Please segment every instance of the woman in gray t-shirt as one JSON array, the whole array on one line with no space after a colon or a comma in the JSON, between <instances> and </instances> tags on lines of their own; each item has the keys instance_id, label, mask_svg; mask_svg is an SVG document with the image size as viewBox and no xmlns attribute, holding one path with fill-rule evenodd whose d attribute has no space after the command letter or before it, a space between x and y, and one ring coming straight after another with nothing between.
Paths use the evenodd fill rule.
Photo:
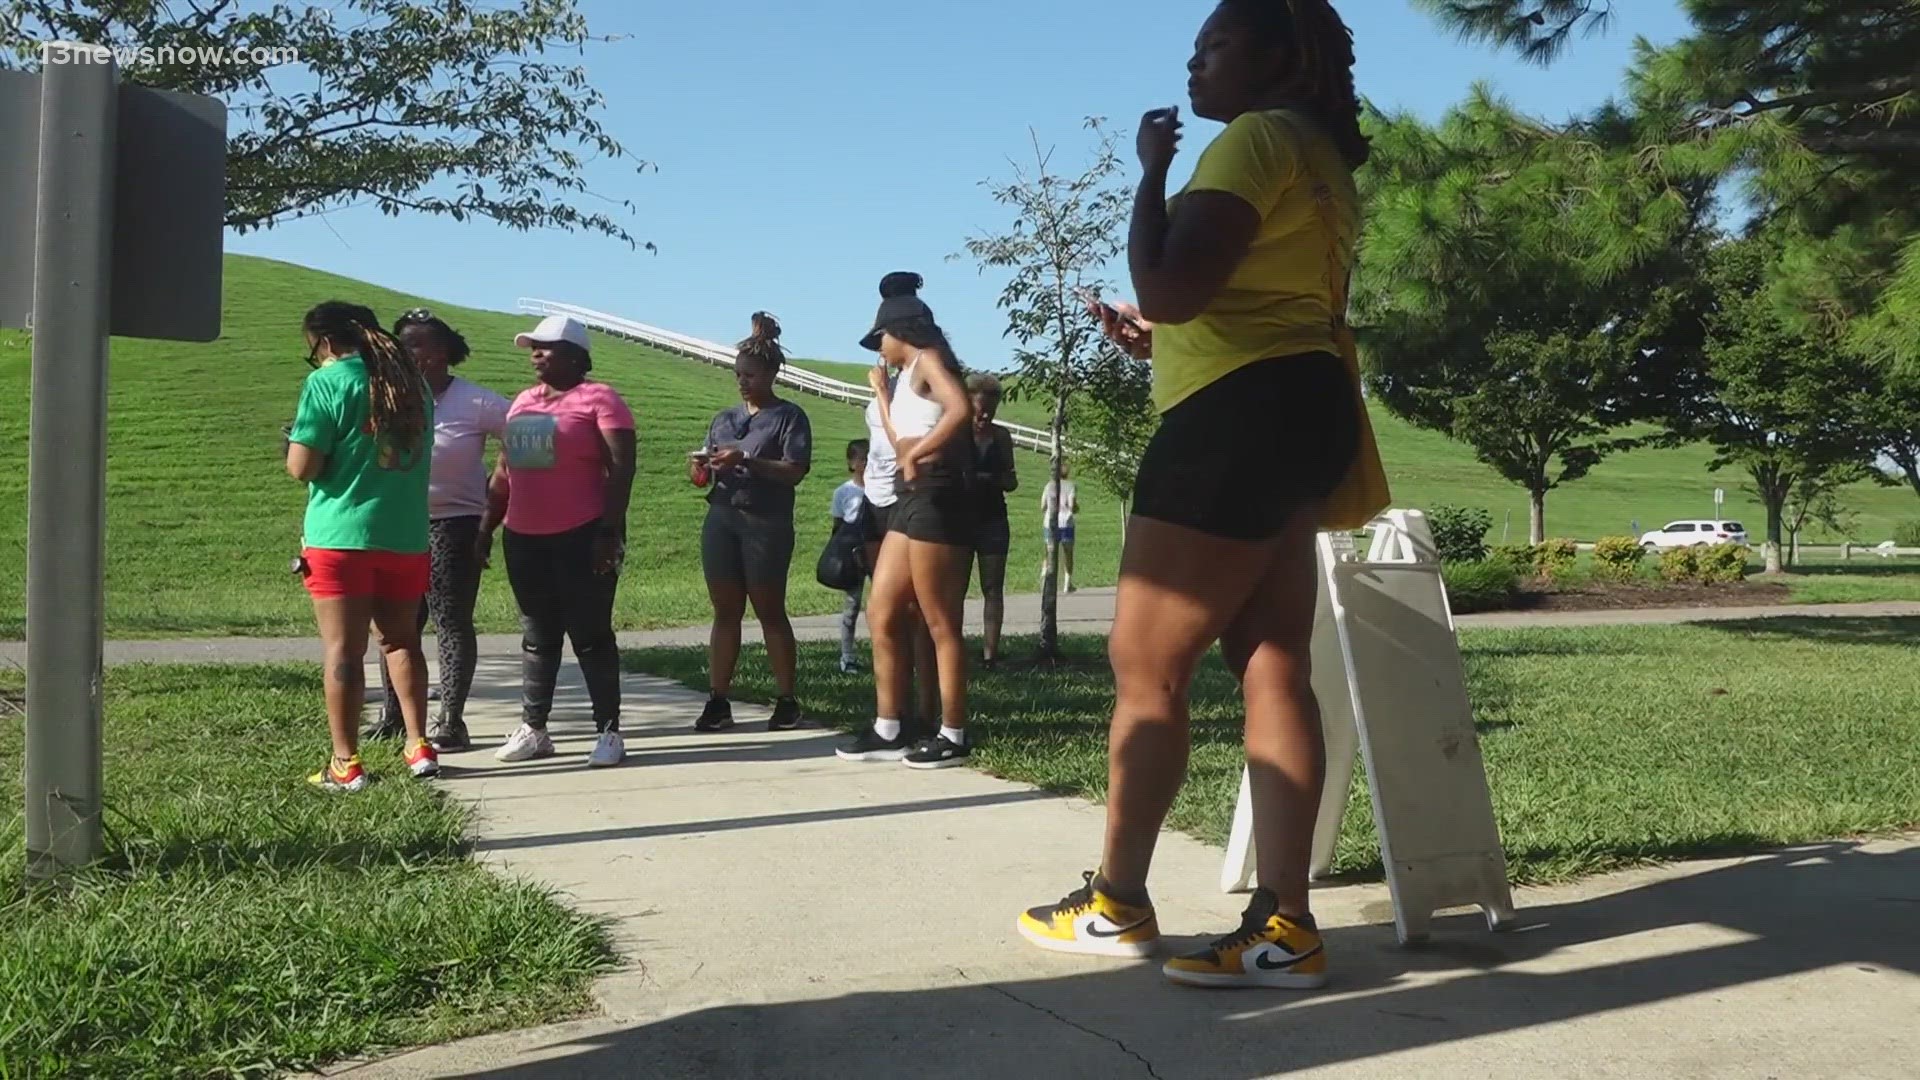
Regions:
<instances>
[{"instance_id":1,"label":"woman in gray t-shirt","mask_svg":"<svg viewBox=\"0 0 1920 1080\"><path fill-rule=\"evenodd\" d=\"M701 546L703 567L714 614L710 640L710 699L694 727L713 732L734 725L728 696L740 649L744 611L750 601L762 629L779 696L768 726L772 731L796 728L801 718L795 695L796 644L786 609L786 588L793 549L795 489L810 469L812 438L808 416L797 404L774 396L775 379L784 361L777 320L762 311L753 315L753 335L739 345L734 369L742 403L721 411L711 423L705 447L689 461L689 479L710 489Z\"/></svg>"}]
</instances>

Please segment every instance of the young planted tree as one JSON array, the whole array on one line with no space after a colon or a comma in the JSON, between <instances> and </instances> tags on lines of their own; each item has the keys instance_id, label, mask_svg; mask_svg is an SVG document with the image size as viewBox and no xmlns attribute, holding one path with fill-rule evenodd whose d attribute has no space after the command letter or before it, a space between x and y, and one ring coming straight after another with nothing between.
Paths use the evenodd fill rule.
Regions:
<instances>
[{"instance_id":1,"label":"young planted tree","mask_svg":"<svg viewBox=\"0 0 1920 1080\"><path fill-rule=\"evenodd\" d=\"M1122 542L1124 551L1125 526L1141 459L1159 421L1151 399L1152 365L1110 346L1095 362L1087 377L1089 390L1074 397L1071 427L1076 433L1076 452L1082 474L1091 476L1119 499L1121 506Z\"/></svg>"},{"instance_id":2,"label":"young planted tree","mask_svg":"<svg viewBox=\"0 0 1920 1080\"><path fill-rule=\"evenodd\" d=\"M1482 461L1530 494L1532 543L1546 539L1546 493L1582 477L1609 454L1660 438L1623 433L1629 426L1660 414L1667 399L1686 388L1689 353L1686 295L1690 253L1708 226L1711 184L1684 185L1648 176L1637 160L1642 134L1616 113L1556 128L1521 115L1480 87L1434 127L1408 114L1373 119L1374 159L1362 176L1369 208L1355 298L1356 324L1371 367L1369 383L1390 412L1468 444Z\"/></svg>"},{"instance_id":3,"label":"young planted tree","mask_svg":"<svg viewBox=\"0 0 1920 1080\"><path fill-rule=\"evenodd\" d=\"M355 204L501 223L522 230L555 228L603 234L634 244L636 239L609 213L573 205L589 192L581 170L592 157L636 163L595 117L603 102L580 67L561 63L549 53L595 42L573 0L531 0L497 7L464 0L338 0L328 6L237 5L228 0L172 4L149 0L0 0L0 26L16 40L0 45L0 68L37 68L40 50L6 45L37 41L76 41L116 48L126 81L143 86L215 96L228 104L227 226L240 234ZM630 211L631 201L603 200Z\"/></svg>"},{"instance_id":4,"label":"young planted tree","mask_svg":"<svg viewBox=\"0 0 1920 1080\"><path fill-rule=\"evenodd\" d=\"M1132 194L1116 180L1122 170L1114 138L1096 118L1089 121L1096 142L1088 163L1075 175L1056 170L1052 151L1033 138L1033 163L1013 163L1010 178L984 181L996 202L1010 209L1014 220L1004 231L970 238L965 246L982 270L1005 271L1009 276L997 303L1008 319L1005 335L1014 340L1015 377L1010 394L1045 399L1051 407L1051 478L1060 482L1068 420L1077 396L1100 387L1103 376L1115 370L1107 343L1079 295L1083 289L1098 293L1104 288L1103 272L1122 250ZM1041 652L1048 658L1058 656L1057 604L1058 540L1049 540L1048 570L1042 580ZM1047 523L1050 535L1057 536L1057 509Z\"/></svg>"}]
</instances>

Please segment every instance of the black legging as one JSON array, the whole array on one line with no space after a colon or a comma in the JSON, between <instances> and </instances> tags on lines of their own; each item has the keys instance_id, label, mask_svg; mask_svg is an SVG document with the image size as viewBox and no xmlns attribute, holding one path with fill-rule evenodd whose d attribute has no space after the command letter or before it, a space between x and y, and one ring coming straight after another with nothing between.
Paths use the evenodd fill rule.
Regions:
<instances>
[{"instance_id":1,"label":"black legging","mask_svg":"<svg viewBox=\"0 0 1920 1080\"><path fill-rule=\"evenodd\" d=\"M436 630L440 672L440 715L447 723L461 723L474 676L477 654L474 609L481 576L474 549L481 518L472 516L430 521L430 586L420 610L419 625L423 630L430 618ZM384 690L383 725L398 729L402 723L399 696L384 662L380 665Z\"/></svg>"},{"instance_id":2,"label":"black legging","mask_svg":"<svg viewBox=\"0 0 1920 1080\"><path fill-rule=\"evenodd\" d=\"M618 575L595 573L593 552L598 527L592 524L572 531L550 535L526 535L503 529L503 542L508 578L521 614L523 630L523 721L531 727L546 728L566 639L570 639L591 699L596 731L618 730L621 704L620 656L611 620Z\"/></svg>"}]
</instances>

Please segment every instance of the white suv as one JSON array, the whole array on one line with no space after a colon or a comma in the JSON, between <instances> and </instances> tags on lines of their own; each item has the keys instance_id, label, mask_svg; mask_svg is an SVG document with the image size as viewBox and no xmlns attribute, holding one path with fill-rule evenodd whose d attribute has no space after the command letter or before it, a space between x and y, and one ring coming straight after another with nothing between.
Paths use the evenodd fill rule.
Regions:
<instances>
[{"instance_id":1,"label":"white suv","mask_svg":"<svg viewBox=\"0 0 1920 1080\"><path fill-rule=\"evenodd\" d=\"M1641 546L1651 550L1658 549L1713 545L1729 543L1745 545L1748 539L1744 526L1736 521L1696 520L1671 521L1663 529L1645 534L1640 538Z\"/></svg>"}]
</instances>

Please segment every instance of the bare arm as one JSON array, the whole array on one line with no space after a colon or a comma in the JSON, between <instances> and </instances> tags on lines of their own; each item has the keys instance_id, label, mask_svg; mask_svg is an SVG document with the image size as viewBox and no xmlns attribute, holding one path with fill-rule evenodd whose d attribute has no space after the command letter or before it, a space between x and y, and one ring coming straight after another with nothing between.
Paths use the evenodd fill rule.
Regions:
<instances>
[{"instance_id":1,"label":"bare arm","mask_svg":"<svg viewBox=\"0 0 1920 1080\"><path fill-rule=\"evenodd\" d=\"M1259 211L1238 196L1225 192L1205 190L1184 194L1176 211L1169 217L1165 197L1166 173L1146 176L1137 190L1129 240L1129 265L1141 315L1152 323L1182 324L1199 316L1221 291L1235 269L1245 257L1260 223Z\"/></svg>"},{"instance_id":2,"label":"bare arm","mask_svg":"<svg viewBox=\"0 0 1920 1080\"><path fill-rule=\"evenodd\" d=\"M303 482L310 482L316 479L325 468L326 456L313 448L297 443L289 442L287 452L286 467L290 477Z\"/></svg>"},{"instance_id":3,"label":"bare arm","mask_svg":"<svg viewBox=\"0 0 1920 1080\"><path fill-rule=\"evenodd\" d=\"M483 514L480 529L483 536L490 538L503 522L509 503L510 489L509 474L504 461L498 461L489 479L487 495L487 507Z\"/></svg>"},{"instance_id":4,"label":"bare arm","mask_svg":"<svg viewBox=\"0 0 1920 1080\"><path fill-rule=\"evenodd\" d=\"M599 524L604 529L624 538L632 484L636 469L637 436L633 429L601 429L602 445L602 457L607 479L604 507Z\"/></svg>"}]
</instances>

